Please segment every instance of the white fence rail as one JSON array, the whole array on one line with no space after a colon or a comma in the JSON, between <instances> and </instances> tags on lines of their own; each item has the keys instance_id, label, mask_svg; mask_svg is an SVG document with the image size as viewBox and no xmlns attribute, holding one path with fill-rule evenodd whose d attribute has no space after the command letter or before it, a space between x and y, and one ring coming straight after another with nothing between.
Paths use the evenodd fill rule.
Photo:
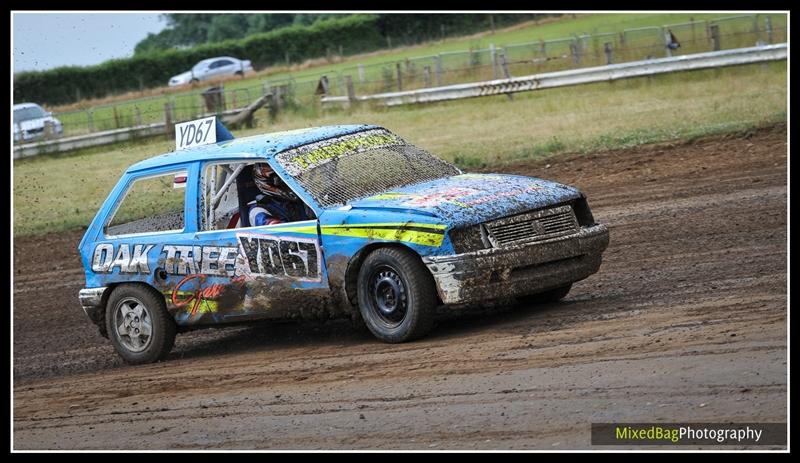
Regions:
<instances>
[{"instance_id":1,"label":"white fence rail","mask_svg":"<svg viewBox=\"0 0 800 463\"><path fill-rule=\"evenodd\" d=\"M667 73L782 60L787 58L787 43L735 49L632 62L564 71L538 74L519 77L422 89L410 91L384 93L360 96L335 96L323 97L321 101L324 107L339 106L347 106L354 102L371 103L384 106L391 106L442 101L512 93L614 80Z\"/></svg>"}]
</instances>

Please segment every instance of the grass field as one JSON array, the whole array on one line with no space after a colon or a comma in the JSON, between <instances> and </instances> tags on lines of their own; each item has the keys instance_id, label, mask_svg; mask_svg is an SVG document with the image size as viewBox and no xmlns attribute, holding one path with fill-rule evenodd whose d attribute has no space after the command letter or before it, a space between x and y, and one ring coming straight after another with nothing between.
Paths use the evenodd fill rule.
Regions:
<instances>
[{"instance_id":1,"label":"grass field","mask_svg":"<svg viewBox=\"0 0 800 463\"><path fill-rule=\"evenodd\" d=\"M697 14L691 13L659 14L626 13L610 13L569 16L544 20L541 24L527 23L501 30L493 34L486 32L467 37L454 38L407 47L403 47L347 57L335 63L326 63L322 60L314 60L322 64L313 65L307 64L292 67L280 66L266 69L249 78L228 80L224 84L227 91L234 92L240 100L251 100L261 93L261 83L266 80L277 82L291 77L299 81L312 79L316 81L322 74L333 75L340 72L356 75L356 64L364 64L368 80L379 81L382 69L373 65L448 52L487 48L490 43L500 47L521 43L570 37L577 35L620 31L627 29L683 23L690 21L712 20L737 16L732 13ZM116 124L113 106L117 106L118 118L122 127L137 124L136 110L143 124L163 120L164 104L173 99L179 117L191 118L196 115L200 92L208 86L204 84L197 89L190 89L142 99L131 93L110 105L102 105L93 109L92 122L95 127L102 130L114 128ZM75 134L88 131L87 113L80 111L58 115L68 134ZM721 34L734 34L739 27L749 27L749 22L745 20L723 23ZM770 14L773 26L777 31L786 26L786 15ZM297 89L304 99L313 92L314 82L310 82ZM92 103L85 101L68 107L85 107ZM50 108L59 112L64 109ZM375 90L370 84L370 93ZM519 71L512 67L512 72ZM158 90L147 90L151 93Z\"/></svg>"},{"instance_id":2,"label":"grass field","mask_svg":"<svg viewBox=\"0 0 800 463\"><path fill-rule=\"evenodd\" d=\"M550 156L562 153L587 152L750 129L756 126L787 121L787 71L785 62L673 74L517 94L512 102L501 96L449 102L435 105L376 110L366 108L332 112L313 118L290 112L280 114L274 124L266 125L264 117L256 129L235 132L236 136L339 123L370 123L385 126L407 140L467 169L523 159ZM174 141L157 140L110 148L104 147L64 156L41 156L14 162L14 235L26 235L86 227L122 173L130 164L173 149Z\"/></svg>"}]
</instances>

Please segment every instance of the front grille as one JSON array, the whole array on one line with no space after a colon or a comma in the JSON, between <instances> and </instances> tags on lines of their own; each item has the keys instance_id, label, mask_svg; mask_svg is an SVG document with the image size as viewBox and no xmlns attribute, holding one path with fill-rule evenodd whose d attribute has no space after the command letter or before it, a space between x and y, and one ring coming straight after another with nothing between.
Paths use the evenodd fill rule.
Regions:
<instances>
[{"instance_id":1,"label":"front grille","mask_svg":"<svg viewBox=\"0 0 800 463\"><path fill-rule=\"evenodd\" d=\"M540 241L573 232L579 227L572 207L567 205L518 215L499 219L485 224L488 232L489 238L494 246L499 247L530 242Z\"/></svg>"}]
</instances>

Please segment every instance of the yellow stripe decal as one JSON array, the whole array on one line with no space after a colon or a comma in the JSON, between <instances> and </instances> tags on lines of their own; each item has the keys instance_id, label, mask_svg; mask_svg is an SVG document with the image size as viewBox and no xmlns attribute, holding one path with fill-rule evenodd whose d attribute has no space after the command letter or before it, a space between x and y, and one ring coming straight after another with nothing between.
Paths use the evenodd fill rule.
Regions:
<instances>
[{"instance_id":1,"label":"yellow stripe decal","mask_svg":"<svg viewBox=\"0 0 800 463\"><path fill-rule=\"evenodd\" d=\"M375 223L330 225L322 226L322 235L331 235L407 242L429 246L441 246L446 225L442 224L436 224L405 222L396 222L394 223ZM317 234L316 226L300 226L294 227L289 225L271 228L269 232L284 232L306 234Z\"/></svg>"},{"instance_id":2,"label":"yellow stripe decal","mask_svg":"<svg viewBox=\"0 0 800 463\"><path fill-rule=\"evenodd\" d=\"M394 241L400 241L429 246L441 246L444 235L440 229L431 228L430 232L400 227L392 228L370 228L362 226L357 226L349 227L345 225L341 226L329 226L323 227L322 233L326 235L334 235Z\"/></svg>"}]
</instances>

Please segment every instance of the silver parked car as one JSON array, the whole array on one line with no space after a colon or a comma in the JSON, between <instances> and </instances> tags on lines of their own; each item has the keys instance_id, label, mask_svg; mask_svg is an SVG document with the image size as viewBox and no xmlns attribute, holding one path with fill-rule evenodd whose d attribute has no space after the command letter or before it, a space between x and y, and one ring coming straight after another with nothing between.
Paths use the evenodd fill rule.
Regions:
<instances>
[{"instance_id":1,"label":"silver parked car","mask_svg":"<svg viewBox=\"0 0 800 463\"><path fill-rule=\"evenodd\" d=\"M190 70L172 77L169 81L169 86L178 86L193 82L197 82L206 80L235 75L242 75L253 70L250 60L241 60L231 57L216 57L203 60L198 63Z\"/></svg>"},{"instance_id":2,"label":"silver parked car","mask_svg":"<svg viewBox=\"0 0 800 463\"><path fill-rule=\"evenodd\" d=\"M34 103L21 103L13 106L14 141L27 141L39 138L45 136L45 125L50 122L53 127L53 135L58 136L63 135L63 126L59 120L53 116L51 112L47 112L40 106Z\"/></svg>"}]
</instances>

